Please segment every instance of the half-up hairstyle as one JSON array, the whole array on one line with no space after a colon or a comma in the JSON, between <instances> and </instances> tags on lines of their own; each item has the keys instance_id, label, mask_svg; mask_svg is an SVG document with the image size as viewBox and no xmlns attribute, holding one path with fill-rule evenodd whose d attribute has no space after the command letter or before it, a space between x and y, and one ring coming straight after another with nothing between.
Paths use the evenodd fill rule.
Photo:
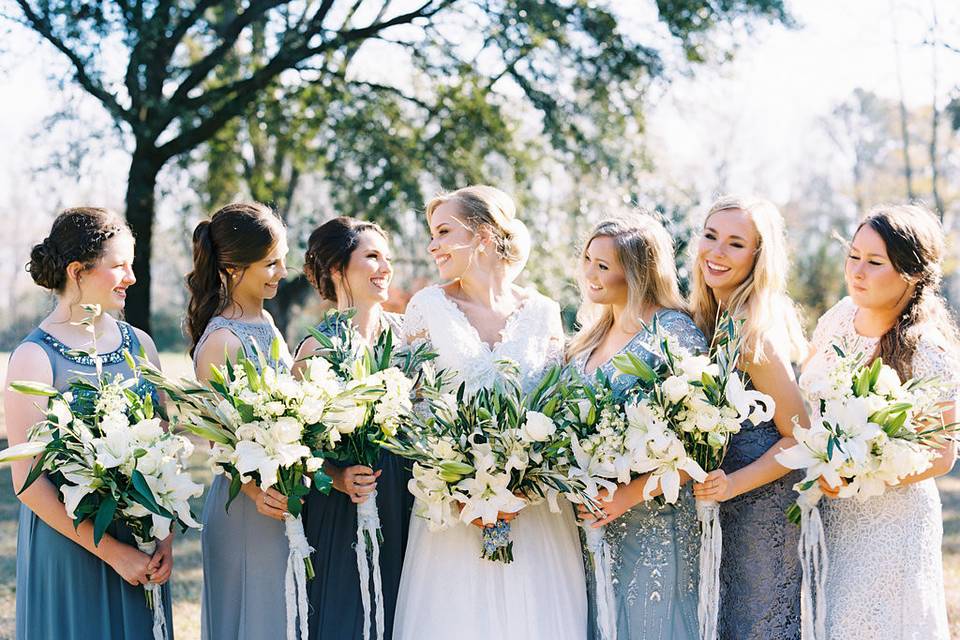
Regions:
<instances>
[{"instance_id":1,"label":"half-up hairstyle","mask_svg":"<svg viewBox=\"0 0 960 640\"><path fill-rule=\"evenodd\" d=\"M303 272L308 281L316 288L321 297L334 302L338 302L334 276L336 272L343 276L353 253L360 241L361 235L367 231L374 231L387 239L385 231L377 224L348 217L336 217L316 228L310 235L304 261Z\"/></svg>"},{"instance_id":2,"label":"half-up hairstyle","mask_svg":"<svg viewBox=\"0 0 960 640\"><path fill-rule=\"evenodd\" d=\"M497 256L509 263L518 263L525 260L528 247L524 246L527 236L517 227L522 227L522 223L516 216L516 206L513 200L504 192L494 187L485 185L473 185L450 192L442 192L433 197L427 204L425 213L429 223L435 210L440 206L448 202L455 202L465 224L476 233L484 230L490 234L495 244Z\"/></svg>"},{"instance_id":3,"label":"half-up hairstyle","mask_svg":"<svg viewBox=\"0 0 960 640\"><path fill-rule=\"evenodd\" d=\"M882 237L892 266L906 281L915 283L913 294L896 323L880 339L875 356L882 358L883 362L893 367L904 381L912 377L912 360L922 335L931 331L937 332L947 340L950 349L956 350L960 342L957 326L940 294L942 274L942 262L945 250L942 227L936 217L925 208L913 205L879 205L871 210L858 227L857 232L866 225Z\"/></svg>"},{"instance_id":4,"label":"half-up hairstyle","mask_svg":"<svg viewBox=\"0 0 960 640\"><path fill-rule=\"evenodd\" d=\"M789 261L784 232L783 218L775 205L766 199L745 196L727 195L716 200L708 210L703 226L706 227L711 216L722 211L740 210L749 216L757 233L758 241L753 267L742 283L731 293L726 309L734 318L743 322L741 334L744 351L755 363L765 360L764 343L774 344L782 348L785 358L798 363L806 356L807 346L797 308L786 292ZM720 306L712 289L706 284L698 260L697 243L690 242L691 281L690 308L695 323L709 340L713 339Z\"/></svg>"},{"instance_id":5,"label":"half-up hairstyle","mask_svg":"<svg viewBox=\"0 0 960 640\"><path fill-rule=\"evenodd\" d=\"M209 321L224 310L231 301L233 282L228 269L243 270L250 265L264 259L283 236L284 226L278 216L268 206L258 203L235 203L224 206L213 214L210 219L201 221L193 232L193 269L186 278L190 294L187 311L186 326L191 345L190 350L191 357Z\"/></svg>"},{"instance_id":6,"label":"half-up hairstyle","mask_svg":"<svg viewBox=\"0 0 960 640\"><path fill-rule=\"evenodd\" d=\"M614 240L618 259L624 271L628 290L628 298L625 313L639 324L642 319L643 310L652 306L681 311L686 311L686 306L680 294L672 239L661 223L649 214L630 211L602 221L594 227L581 252L583 259L592 240L598 237L608 237ZM569 343L566 354L567 360L592 351L598 346L613 326L614 318L611 306L593 304L584 294L577 317L581 328ZM581 292L586 290L586 284L580 281Z\"/></svg>"},{"instance_id":7,"label":"half-up hairstyle","mask_svg":"<svg viewBox=\"0 0 960 640\"><path fill-rule=\"evenodd\" d=\"M93 207L79 207L64 210L57 216L47 237L32 248L29 263L25 266L35 283L42 287L58 293L63 293L67 282L67 266L74 262L80 262L86 270L93 267L102 256L106 241L119 234L132 232L123 217L109 209Z\"/></svg>"}]
</instances>

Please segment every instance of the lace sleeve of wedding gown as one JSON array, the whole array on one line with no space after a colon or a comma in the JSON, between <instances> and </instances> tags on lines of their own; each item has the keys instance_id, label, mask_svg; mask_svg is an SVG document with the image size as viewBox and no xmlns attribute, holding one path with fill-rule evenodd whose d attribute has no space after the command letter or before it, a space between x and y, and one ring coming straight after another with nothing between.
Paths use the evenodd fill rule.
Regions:
<instances>
[{"instance_id":1,"label":"lace sleeve of wedding gown","mask_svg":"<svg viewBox=\"0 0 960 640\"><path fill-rule=\"evenodd\" d=\"M547 315L548 338L547 347L547 362L552 365L555 364L563 364L565 345L565 334L563 328L561 313L559 304L551 299L547 299Z\"/></svg>"},{"instance_id":2,"label":"lace sleeve of wedding gown","mask_svg":"<svg viewBox=\"0 0 960 640\"><path fill-rule=\"evenodd\" d=\"M429 327L427 319L427 312L431 305L430 301L436 292L436 287L430 286L419 291L410 298L404 313L401 335L405 344L413 344L418 341L430 340Z\"/></svg>"}]
</instances>

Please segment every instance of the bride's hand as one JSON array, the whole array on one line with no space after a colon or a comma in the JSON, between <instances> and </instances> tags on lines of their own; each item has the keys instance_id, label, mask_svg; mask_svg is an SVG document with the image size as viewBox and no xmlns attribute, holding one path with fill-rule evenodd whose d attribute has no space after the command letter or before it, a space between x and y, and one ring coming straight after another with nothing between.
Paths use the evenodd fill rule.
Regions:
<instances>
[{"instance_id":1,"label":"bride's hand","mask_svg":"<svg viewBox=\"0 0 960 640\"><path fill-rule=\"evenodd\" d=\"M513 512L509 513L500 511L502 512L498 512L497 520L506 522L508 523L518 516L519 512ZM481 518L477 518L470 522L473 525L479 528L492 528L495 524L484 524Z\"/></svg>"}]
</instances>

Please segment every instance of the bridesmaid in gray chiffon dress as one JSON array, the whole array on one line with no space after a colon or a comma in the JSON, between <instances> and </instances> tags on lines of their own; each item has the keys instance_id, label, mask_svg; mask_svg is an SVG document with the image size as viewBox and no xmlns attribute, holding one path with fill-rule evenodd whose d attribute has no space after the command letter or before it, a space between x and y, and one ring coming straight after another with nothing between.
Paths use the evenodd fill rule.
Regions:
<instances>
[{"instance_id":1,"label":"bridesmaid in gray chiffon dress","mask_svg":"<svg viewBox=\"0 0 960 640\"><path fill-rule=\"evenodd\" d=\"M688 485L682 488L678 503L660 505L654 498L640 503L606 526L606 539L611 548L613 588L616 601L618 638L628 640L699 640L697 614L698 592L699 526L691 490ZM661 332L675 337L681 347L694 352L706 351L707 346L703 335L686 314L666 309L655 313ZM642 329L621 351L635 354L651 365L656 365L658 357L651 351L656 339L648 329ZM636 377L619 374L610 360L598 368L610 379L616 392L624 393L636 384ZM587 571L591 627L590 638L600 638L596 620L593 571ZM591 354L583 353L572 362L582 373Z\"/></svg>"},{"instance_id":2,"label":"bridesmaid in gray chiffon dress","mask_svg":"<svg viewBox=\"0 0 960 640\"><path fill-rule=\"evenodd\" d=\"M206 498L202 514L203 529L201 534L203 567L202 614L201 630L203 640L269 640L281 633L285 625L284 580L289 549L283 523L259 513L252 500L241 494L225 509L229 492L229 477L216 475ZM263 354L269 354L272 340L279 335L273 324L245 322L216 317L211 320L197 345L198 351L207 335L218 329L226 328L240 339L247 357L257 362L254 342ZM288 370L292 364L292 358L283 346L280 361L267 360L270 366Z\"/></svg>"},{"instance_id":3,"label":"bridesmaid in gray chiffon dress","mask_svg":"<svg viewBox=\"0 0 960 640\"><path fill-rule=\"evenodd\" d=\"M124 640L152 638L152 613L146 605L144 587L129 584L107 564L48 525L25 505L20 503L17 544L16 617L17 640L53 639L62 640ZM52 385L61 391L67 389L71 380L95 374L95 365L91 356L70 354L71 349L42 329L36 328L23 341L41 346L49 359L53 375ZM100 356L105 374L129 377L132 373L123 356L124 349L138 354L140 343L131 325L117 321L122 337L121 345L115 350ZM169 639L173 637L169 582L162 589ZM136 546L130 531L112 526L107 532L122 542ZM139 394L155 393L153 386L145 382L136 388Z\"/></svg>"},{"instance_id":4,"label":"bridesmaid in gray chiffon dress","mask_svg":"<svg viewBox=\"0 0 960 640\"><path fill-rule=\"evenodd\" d=\"M273 369L289 372L293 359L268 313L263 308L264 300L274 297L287 273L285 259L287 252L286 231L277 214L265 205L251 202L227 204L196 226L193 236L193 269L186 279L190 292L186 322L196 374L202 381L210 377L209 367L221 365L239 349L259 370L261 355ZM205 640L269 640L282 635L289 622L299 629L299 620L286 620L285 577L289 547L282 518L286 516L286 500L274 489L263 490L248 482L226 510L230 481L225 475L216 475L212 483L202 511L202 558L204 575L201 608L201 637ZM280 356L275 362L270 356L273 340L280 341Z\"/></svg>"}]
</instances>

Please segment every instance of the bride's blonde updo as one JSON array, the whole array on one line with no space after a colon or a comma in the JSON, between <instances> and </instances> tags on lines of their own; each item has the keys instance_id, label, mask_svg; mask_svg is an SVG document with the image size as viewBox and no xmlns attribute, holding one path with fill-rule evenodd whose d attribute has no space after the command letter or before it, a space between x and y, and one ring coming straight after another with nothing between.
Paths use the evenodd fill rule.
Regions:
<instances>
[{"instance_id":1,"label":"bride's blonde updo","mask_svg":"<svg viewBox=\"0 0 960 640\"><path fill-rule=\"evenodd\" d=\"M437 207L449 202L455 202L464 223L475 233L486 230L494 240L497 255L503 260L512 264L525 261L529 250L529 238L524 225L516 216L516 207L512 198L499 189L486 185L473 185L450 192L437 193L427 204L425 213L429 223Z\"/></svg>"}]
</instances>

